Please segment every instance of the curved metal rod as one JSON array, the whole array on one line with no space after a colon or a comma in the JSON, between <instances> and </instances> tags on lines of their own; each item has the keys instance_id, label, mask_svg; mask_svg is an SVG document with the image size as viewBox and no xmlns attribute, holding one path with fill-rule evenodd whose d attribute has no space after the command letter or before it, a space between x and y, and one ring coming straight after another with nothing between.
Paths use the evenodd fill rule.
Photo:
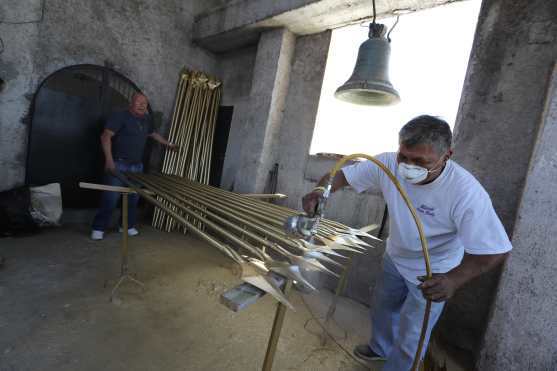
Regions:
<instances>
[{"instance_id":1,"label":"curved metal rod","mask_svg":"<svg viewBox=\"0 0 557 371\"><path fill-rule=\"evenodd\" d=\"M411 214L418 230L426 269L426 275L427 279L432 278L430 259L428 249L428 245L423 228L423 226L411 201L408 195L392 172L382 163L373 157L366 154L358 153L343 157L338 161L330 173L330 177L325 192L330 193L332 187L332 183L336 174L347 161L359 158L364 158L370 161L376 165L386 174L397 189L403 199ZM428 325L431 307L431 300L427 299L426 304L420 337L414 360L412 367L412 371L417 371L421 361L421 356L422 350L425 340Z\"/></svg>"}]
</instances>

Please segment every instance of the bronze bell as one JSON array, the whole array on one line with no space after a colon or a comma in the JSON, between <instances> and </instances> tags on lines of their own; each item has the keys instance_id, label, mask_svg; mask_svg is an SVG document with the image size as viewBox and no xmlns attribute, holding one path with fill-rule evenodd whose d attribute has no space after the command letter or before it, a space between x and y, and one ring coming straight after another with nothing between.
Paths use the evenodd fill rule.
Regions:
<instances>
[{"instance_id":1,"label":"bronze bell","mask_svg":"<svg viewBox=\"0 0 557 371\"><path fill-rule=\"evenodd\" d=\"M362 105L372 105L383 106L395 104L400 101L400 97L397 91L393 87L389 80L388 71L388 66L390 54L390 41L385 36L386 27L382 24L370 23L369 39L361 44L354 70L348 81L336 90L335 95L336 98L347 102Z\"/></svg>"}]
</instances>

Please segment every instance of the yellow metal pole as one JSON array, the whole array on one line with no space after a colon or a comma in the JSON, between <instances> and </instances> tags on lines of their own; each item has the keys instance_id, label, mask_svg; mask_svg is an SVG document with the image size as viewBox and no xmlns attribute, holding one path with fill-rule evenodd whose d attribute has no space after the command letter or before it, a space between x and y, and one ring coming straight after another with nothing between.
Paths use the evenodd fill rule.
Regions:
<instances>
[{"instance_id":1,"label":"yellow metal pole","mask_svg":"<svg viewBox=\"0 0 557 371\"><path fill-rule=\"evenodd\" d=\"M179 214L171 208L167 207L161 202L137 186L129 183L130 188L134 189L134 191L151 203L163 210L180 223L191 229L196 235L221 251L238 263L244 262L243 258L234 250L226 245L218 241L208 234L203 232L187 221L183 216Z\"/></svg>"},{"instance_id":2,"label":"yellow metal pole","mask_svg":"<svg viewBox=\"0 0 557 371\"><path fill-rule=\"evenodd\" d=\"M111 293L110 301L112 301L117 291L126 279L128 279L134 283L145 289L145 287L143 283L129 275L128 270L128 226L129 228L128 219L128 204L129 206L128 198L129 192L122 192L122 227L121 258L121 274L120 278L114 287Z\"/></svg>"},{"instance_id":3,"label":"yellow metal pole","mask_svg":"<svg viewBox=\"0 0 557 371\"><path fill-rule=\"evenodd\" d=\"M121 274L123 275L127 274L128 266L128 203L129 205L128 198L128 193L122 193L122 230L123 228L122 236L121 255L122 259L121 266Z\"/></svg>"},{"instance_id":4,"label":"yellow metal pole","mask_svg":"<svg viewBox=\"0 0 557 371\"><path fill-rule=\"evenodd\" d=\"M335 175L347 161L359 158L364 158L372 162L380 168L389 178L398 191L406 205L412 216L416 225L421 243L427 279L432 279L432 273L428 248L428 244L422 224L414 207L411 200L402 186L394 175L384 164L373 157L362 153L358 153L346 156L337 162L330 174L329 186L331 186ZM431 308L432 302L428 299L426 304L419 341L411 371L415 371L419 370L421 360L421 356L427 332Z\"/></svg>"},{"instance_id":5,"label":"yellow metal pole","mask_svg":"<svg viewBox=\"0 0 557 371\"><path fill-rule=\"evenodd\" d=\"M272 329L268 344L264 361L262 371L271 371L273 364L280 335L282 329L287 308L285 305L280 302L278 304ZM284 294L287 299L292 285L292 280L287 280L284 290Z\"/></svg>"}]
</instances>

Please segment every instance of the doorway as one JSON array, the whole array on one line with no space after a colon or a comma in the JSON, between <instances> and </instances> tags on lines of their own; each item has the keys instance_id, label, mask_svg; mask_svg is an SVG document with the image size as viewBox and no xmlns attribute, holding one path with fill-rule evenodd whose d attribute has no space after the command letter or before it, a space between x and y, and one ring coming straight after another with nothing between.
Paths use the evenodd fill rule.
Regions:
<instances>
[{"instance_id":1,"label":"doorway","mask_svg":"<svg viewBox=\"0 0 557 371\"><path fill-rule=\"evenodd\" d=\"M228 141L231 125L233 113L233 106L220 106L219 108L213 142L211 167L209 185L216 187L220 187Z\"/></svg>"},{"instance_id":2,"label":"doorway","mask_svg":"<svg viewBox=\"0 0 557 371\"><path fill-rule=\"evenodd\" d=\"M134 94L140 92L139 88L126 77L107 67L92 65L78 65L64 68L47 77L39 87L33 101L31 126L29 132L29 137L26 178L26 185L40 185L57 182L61 184L63 207L77 209L98 207L99 192L88 192L79 188L78 182L102 183L104 158L100 144L100 136L108 115L112 112L127 109ZM148 147L145 154L145 160L150 156ZM153 115L150 106L149 114Z\"/></svg>"}]
</instances>

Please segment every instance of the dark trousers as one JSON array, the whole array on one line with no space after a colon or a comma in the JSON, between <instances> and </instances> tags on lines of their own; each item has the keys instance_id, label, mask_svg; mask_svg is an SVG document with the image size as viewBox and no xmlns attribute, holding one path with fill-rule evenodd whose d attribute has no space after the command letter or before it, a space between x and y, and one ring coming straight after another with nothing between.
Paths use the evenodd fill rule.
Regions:
<instances>
[{"instance_id":1,"label":"dark trousers","mask_svg":"<svg viewBox=\"0 0 557 371\"><path fill-rule=\"evenodd\" d=\"M94 219L92 227L92 230L105 231L111 222L112 214L117 205L121 195L116 192L104 191L101 196L101 205ZM136 224L137 216L137 205L140 197L135 193L130 193L128 197L128 224L129 228L133 228ZM130 164L120 161L116 161L115 163L117 171L124 172L141 173L143 170L143 164ZM114 186L126 186L118 178L110 174L106 174L104 180L104 184ZM120 219L120 226L121 224L121 217Z\"/></svg>"}]
</instances>

